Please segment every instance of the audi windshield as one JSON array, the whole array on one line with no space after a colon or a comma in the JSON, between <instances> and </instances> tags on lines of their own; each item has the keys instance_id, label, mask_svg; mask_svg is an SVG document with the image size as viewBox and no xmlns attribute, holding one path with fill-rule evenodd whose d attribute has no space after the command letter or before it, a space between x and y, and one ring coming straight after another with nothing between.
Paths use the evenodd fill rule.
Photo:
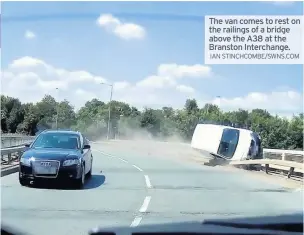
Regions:
<instances>
[{"instance_id":1,"label":"audi windshield","mask_svg":"<svg viewBox=\"0 0 304 235\"><path fill-rule=\"evenodd\" d=\"M41 133L34 142L31 147L34 148L52 148L71 149L78 149L79 147L79 136L78 136L74 134L52 133Z\"/></svg>"}]
</instances>

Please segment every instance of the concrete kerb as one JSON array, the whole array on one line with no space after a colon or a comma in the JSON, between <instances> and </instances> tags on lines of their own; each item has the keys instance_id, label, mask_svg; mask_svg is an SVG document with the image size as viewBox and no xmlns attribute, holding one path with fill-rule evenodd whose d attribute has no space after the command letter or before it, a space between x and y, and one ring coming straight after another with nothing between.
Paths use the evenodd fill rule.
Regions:
<instances>
[{"instance_id":1,"label":"concrete kerb","mask_svg":"<svg viewBox=\"0 0 304 235\"><path fill-rule=\"evenodd\" d=\"M3 169L1 169L1 177L9 175L15 173L19 171L19 165L17 164L9 167L7 167Z\"/></svg>"}]
</instances>

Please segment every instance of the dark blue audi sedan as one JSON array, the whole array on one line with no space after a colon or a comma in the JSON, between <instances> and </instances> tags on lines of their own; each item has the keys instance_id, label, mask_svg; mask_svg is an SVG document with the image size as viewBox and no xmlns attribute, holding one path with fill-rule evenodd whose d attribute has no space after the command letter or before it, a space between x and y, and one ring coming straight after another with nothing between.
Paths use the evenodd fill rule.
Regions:
<instances>
[{"instance_id":1,"label":"dark blue audi sedan","mask_svg":"<svg viewBox=\"0 0 304 235\"><path fill-rule=\"evenodd\" d=\"M19 169L19 181L22 186L28 185L31 181L35 182L37 180L41 181L50 179L62 181L67 182L65 181L71 182L72 186L78 188L82 188L85 183L85 178L91 176L93 159L91 148L87 139L80 132L61 130L45 130L36 137L32 144L26 145L27 149L20 158Z\"/></svg>"}]
</instances>

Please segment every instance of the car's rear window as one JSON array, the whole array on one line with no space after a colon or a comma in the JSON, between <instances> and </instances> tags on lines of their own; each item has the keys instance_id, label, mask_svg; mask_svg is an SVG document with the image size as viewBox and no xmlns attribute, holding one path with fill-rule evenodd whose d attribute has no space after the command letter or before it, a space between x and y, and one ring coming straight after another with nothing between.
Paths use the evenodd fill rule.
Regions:
<instances>
[{"instance_id":1,"label":"car's rear window","mask_svg":"<svg viewBox=\"0 0 304 235\"><path fill-rule=\"evenodd\" d=\"M75 134L63 133L41 133L31 147L36 148L53 148L72 149L76 149L80 148L80 143L79 136Z\"/></svg>"}]
</instances>

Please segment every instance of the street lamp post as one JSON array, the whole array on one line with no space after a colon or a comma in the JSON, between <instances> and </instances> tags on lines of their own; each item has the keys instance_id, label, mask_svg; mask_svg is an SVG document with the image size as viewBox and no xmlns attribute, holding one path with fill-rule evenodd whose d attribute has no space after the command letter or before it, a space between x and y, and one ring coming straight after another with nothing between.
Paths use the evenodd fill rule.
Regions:
<instances>
[{"instance_id":1,"label":"street lamp post","mask_svg":"<svg viewBox=\"0 0 304 235\"><path fill-rule=\"evenodd\" d=\"M59 106L58 102L56 102L56 129L58 129L58 112ZM57 98L58 100L58 96L59 90L60 89L56 88Z\"/></svg>"},{"instance_id":2,"label":"street lamp post","mask_svg":"<svg viewBox=\"0 0 304 235\"><path fill-rule=\"evenodd\" d=\"M219 99L219 106L218 104L219 112L219 119L221 124L222 124L221 117L221 113L220 106L221 96L216 96L217 99Z\"/></svg>"},{"instance_id":3,"label":"street lamp post","mask_svg":"<svg viewBox=\"0 0 304 235\"><path fill-rule=\"evenodd\" d=\"M107 136L107 140L109 140L110 136L110 127L111 111L111 104L113 92L113 84L103 83L100 84L106 85L111 87L110 99L108 111L108 125Z\"/></svg>"},{"instance_id":4,"label":"street lamp post","mask_svg":"<svg viewBox=\"0 0 304 235\"><path fill-rule=\"evenodd\" d=\"M122 137L121 136L121 127L120 129L121 125L121 118L125 116L122 114L121 114L119 119L118 132L118 138Z\"/></svg>"},{"instance_id":5,"label":"street lamp post","mask_svg":"<svg viewBox=\"0 0 304 235\"><path fill-rule=\"evenodd\" d=\"M207 116L209 113L209 107L210 107L209 103L205 104L207 105L206 114ZM220 101L221 96L217 96L215 97L219 99L219 103ZM220 110L220 106L219 104L219 108Z\"/></svg>"}]
</instances>

